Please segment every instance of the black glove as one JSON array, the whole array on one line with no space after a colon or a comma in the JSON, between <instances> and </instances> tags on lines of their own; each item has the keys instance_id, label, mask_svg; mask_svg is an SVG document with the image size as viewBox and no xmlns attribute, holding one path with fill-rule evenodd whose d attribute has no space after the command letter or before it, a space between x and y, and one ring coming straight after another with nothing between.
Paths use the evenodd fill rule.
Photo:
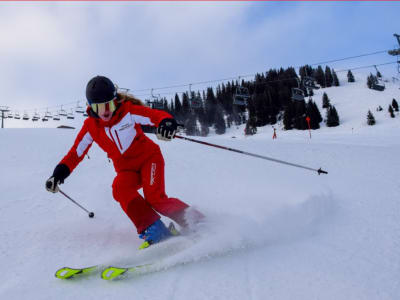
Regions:
<instances>
[{"instance_id":1,"label":"black glove","mask_svg":"<svg viewBox=\"0 0 400 300\"><path fill-rule=\"evenodd\" d=\"M59 191L59 189L58 185L64 183L64 180L70 175L70 171L68 167L64 164L61 164L57 165L53 172L53 174L46 182L46 189L50 192L51 192L55 193Z\"/></svg>"},{"instance_id":2,"label":"black glove","mask_svg":"<svg viewBox=\"0 0 400 300\"><path fill-rule=\"evenodd\" d=\"M177 124L176 120L171 118L166 118L161 121L157 129L156 134L157 138L161 140L167 141L171 141L174 137L176 133L178 125Z\"/></svg>"}]
</instances>

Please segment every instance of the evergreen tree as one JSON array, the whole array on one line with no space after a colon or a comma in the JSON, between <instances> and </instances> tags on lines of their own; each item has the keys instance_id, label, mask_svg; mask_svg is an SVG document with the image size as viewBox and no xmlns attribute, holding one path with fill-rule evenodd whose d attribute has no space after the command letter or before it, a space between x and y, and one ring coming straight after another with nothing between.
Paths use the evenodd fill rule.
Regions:
<instances>
[{"instance_id":1,"label":"evergreen tree","mask_svg":"<svg viewBox=\"0 0 400 300\"><path fill-rule=\"evenodd\" d=\"M316 103L315 102L311 102L313 103L314 110L313 108L314 112L315 117L316 116L318 124L323 121L322 115L321 114Z\"/></svg>"},{"instance_id":2,"label":"evergreen tree","mask_svg":"<svg viewBox=\"0 0 400 300\"><path fill-rule=\"evenodd\" d=\"M331 70L328 66L326 66L325 71L325 79L326 87L331 87L333 82L333 78Z\"/></svg>"},{"instance_id":3,"label":"evergreen tree","mask_svg":"<svg viewBox=\"0 0 400 300\"><path fill-rule=\"evenodd\" d=\"M294 111L293 102L291 102L285 107L284 112L283 121L285 131L286 130L291 130L293 127Z\"/></svg>"},{"instance_id":4,"label":"evergreen tree","mask_svg":"<svg viewBox=\"0 0 400 300\"><path fill-rule=\"evenodd\" d=\"M375 76L371 74L367 77L367 84L368 88L372 89L377 80Z\"/></svg>"},{"instance_id":5,"label":"evergreen tree","mask_svg":"<svg viewBox=\"0 0 400 300\"><path fill-rule=\"evenodd\" d=\"M377 70L376 77L378 78L382 78L382 76L380 72L378 71Z\"/></svg>"},{"instance_id":6,"label":"evergreen tree","mask_svg":"<svg viewBox=\"0 0 400 300\"><path fill-rule=\"evenodd\" d=\"M367 116L367 124L371 126L374 125L375 125L376 122L374 117L371 111L369 109Z\"/></svg>"},{"instance_id":7,"label":"evergreen tree","mask_svg":"<svg viewBox=\"0 0 400 300\"><path fill-rule=\"evenodd\" d=\"M205 102L205 110L206 118L208 125L209 126L213 126L215 122L215 119L217 107L217 103L216 98L214 94L213 88L209 87L207 90Z\"/></svg>"},{"instance_id":8,"label":"evergreen tree","mask_svg":"<svg viewBox=\"0 0 400 300\"><path fill-rule=\"evenodd\" d=\"M348 82L355 82L355 79L350 69L347 74Z\"/></svg>"},{"instance_id":9,"label":"evergreen tree","mask_svg":"<svg viewBox=\"0 0 400 300\"><path fill-rule=\"evenodd\" d=\"M392 105L389 105L388 111L390 115L391 118L395 118L394 111Z\"/></svg>"},{"instance_id":10,"label":"evergreen tree","mask_svg":"<svg viewBox=\"0 0 400 300\"><path fill-rule=\"evenodd\" d=\"M190 111L190 106L188 93L183 93L182 96L182 115L184 120L186 121L188 119Z\"/></svg>"},{"instance_id":11,"label":"evergreen tree","mask_svg":"<svg viewBox=\"0 0 400 300\"><path fill-rule=\"evenodd\" d=\"M394 111L399 112L399 107L397 101L393 98L392 102L392 106L394 110Z\"/></svg>"},{"instance_id":12,"label":"evergreen tree","mask_svg":"<svg viewBox=\"0 0 400 300\"><path fill-rule=\"evenodd\" d=\"M322 108L329 108L330 106L330 100L327 94L326 93L326 92L323 93L322 104Z\"/></svg>"},{"instance_id":13,"label":"evergreen tree","mask_svg":"<svg viewBox=\"0 0 400 300\"><path fill-rule=\"evenodd\" d=\"M338 126L340 122L339 121L339 117L337 112L334 106L330 106L327 111L327 127L333 127Z\"/></svg>"},{"instance_id":14,"label":"evergreen tree","mask_svg":"<svg viewBox=\"0 0 400 300\"><path fill-rule=\"evenodd\" d=\"M256 134L257 130L256 123L256 119L254 118L249 118L249 119L246 124L245 131L245 135L252 135Z\"/></svg>"},{"instance_id":15,"label":"evergreen tree","mask_svg":"<svg viewBox=\"0 0 400 300\"><path fill-rule=\"evenodd\" d=\"M215 125L214 125L216 132L216 134L224 134L226 131L226 124L224 118L222 106L218 105L216 110L215 113Z\"/></svg>"},{"instance_id":16,"label":"evergreen tree","mask_svg":"<svg viewBox=\"0 0 400 300\"><path fill-rule=\"evenodd\" d=\"M339 80L335 71L333 69L333 86L340 86Z\"/></svg>"},{"instance_id":17,"label":"evergreen tree","mask_svg":"<svg viewBox=\"0 0 400 300\"><path fill-rule=\"evenodd\" d=\"M185 124L185 131L186 135L193 136L195 136L199 134L199 131L197 127L197 120L196 116L192 111L187 117Z\"/></svg>"},{"instance_id":18,"label":"evergreen tree","mask_svg":"<svg viewBox=\"0 0 400 300\"><path fill-rule=\"evenodd\" d=\"M304 130L308 128L308 126L306 120L305 121L306 115L306 107L304 99L303 101L296 101L295 104L294 126L294 128L301 130Z\"/></svg>"},{"instance_id":19,"label":"evergreen tree","mask_svg":"<svg viewBox=\"0 0 400 300\"><path fill-rule=\"evenodd\" d=\"M316 129L320 128L318 120L318 116L315 110L314 104L312 100L310 100L307 102L306 109L306 117L309 117L310 119L310 128L312 129ZM308 127L308 124L307 125Z\"/></svg>"},{"instance_id":20,"label":"evergreen tree","mask_svg":"<svg viewBox=\"0 0 400 300\"><path fill-rule=\"evenodd\" d=\"M179 98L178 94L175 94L174 106L175 108L175 118L180 121L182 122L184 121L182 117L182 105Z\"/></svg>"},{"instance_id":21,"label":"evergreen tree","mask_svg":"<svg viewBox=\"0 0 400 300\"><path fill-rule=\"evenodd\" d=\"M323 88L327 87L326 86L325 75L323 70L321 66L318 66L317 71L316 69L314 77L317 83Z\"/></svg>"}]
</instances>

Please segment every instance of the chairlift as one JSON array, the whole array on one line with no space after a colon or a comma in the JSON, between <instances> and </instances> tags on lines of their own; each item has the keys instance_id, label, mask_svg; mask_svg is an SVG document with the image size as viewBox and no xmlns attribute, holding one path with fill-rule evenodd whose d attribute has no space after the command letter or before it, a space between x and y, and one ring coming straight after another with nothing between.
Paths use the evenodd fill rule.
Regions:
<instances>
[{"instance_id":1,"label":"chairlift","mask_svg":"<svg viewBox=\"0 0 400 300\"><path fill-rule=\"evenodd\" d=\"M46 109L45 118L50 119L52 118L52 114L47 110Z\"/></svg>"},{"instance_id":2,"label":"chairlift","mask_svg":"<svg viewBox=\"0 0 400 300\"><path fill-rule=\"evenodd\" d=\"M250 97L249 91L247 87L243 87L239 86L235 88L237 89L236 90L233 96L233 103L234 105L243 106L247 105L247 101Z\"/></svg>"},{"instance_id":3,"label":"chairlift","mask_svg":"<svg viewBox=\"0 0 400 300\"><path fill-rule=\"evenodd\" d=\"M372 84L372 89L379 91L384 91L385 89L385 84L381 78L375 77L375 79L373 83Z\"/></svg>"},{"instance_id":4,"label":"chairlift","mask_svg":"<svg viewBox=\"0 0 400 300\"><path fill-rule=\"evenodd\" d=\"M315 84L317 83L314 82L316 82L314 78L310 76L304 76L303 79L303 86L307 89L318 89L321 87Z\"/></svg>"},{"instance_id":5,"label":"chairlift","mask_svg":"<svg viewBox=\"0 0 400 300\"><path fill-rule=\"evenodd\" d=\"M151 89L151 96L152 100L146 100L146 104L150 106L154 109L163 109L164 107L164 103L162 99L160 99L160 94L157 95L159 96L155 96L153 93L153 89Z\"/></svg>"},{"instance_id":6,"label":"chairlift","mask_svg":"<svg viewBox=\"0 0 400 300\"><path fill-rule=\"evenodd\" d=\"M299 88L292 88L292 94L291 99L297 101L303 101L305 98L303 90L302 90Z\"/></svg>"},{"instance_id":7,"label":"chairlift","mask_svg":"<svg viewBox=\"0 0 400 300\"><path fill-rule=\"evenodd\" d=\"M85 112L85 108L84 107L79 105L79 101L78 100L77 105L75 109L75 112L78 113L84 114L83 113Z\"/></svg>"},{"instance_id":8,"label":"chairlift","mask_svg":"<svg viewBox=\"0 0 400 300\"><path fill-rule=\"evenodd\" d=\"M8 113L7 117L9 118L13 118L13 114L12 113Z\"/></svg>"},{"instance_id":9,"label":"chairlift","mask_svg":"<svg viewBox=\"0 0 400 300\"><path fill-rule=\"evenodd\" d=\"M43 116L42 119L43 122L48 121L48 118L45 116Z\"/></svg>"},{"instance_id":10,"label":"chairlift","mask_svg":"<svg viewBox=\"0 0 400 300\"><path fill-rule=\"evenodd\" d=\"M57 114L56 113L53 117L53 120L56 121L60 121L60 116Z\"/></svg>"},{"instance_id":11,"label":"chairlift","mask_svg":"<svg viewBox=\"0 0 400 300\"><path fill-rule=\"evenodd\" d=\"M162 100L157 100L159 101L153 101L152 103L152 107L155 109L162 109L164 108L164 104Z\"/></svg>"},{"instance_id":12,"label":"chairlift","mask_svg":"<svg viewBox=\"0 0 400 300\"><path fill-rule=\"evenodd\" d=\"M202 101L201 97L197 96L196 96L190 99L190 101L191 107L195 109L198 109L202 107Z\"/></svg>"},{"instance_id":13,"label":"chairlift","mask_svg":"<svg viewBox=\"0 0 400 300\"><path fill-rule=\"evenodd\" d=\"M74 119L74 116L71 108L71 112L67 114L67 119Z\"/></svg>"},{"instance_id":14,"label":"chairlift","mask_svg":"<svg viewBox=\"0 0 400 300\"><path fill-rule=\"evenodd\" d=\"M292 93L291 99L295 101L304 101L305 97L303 90L300 87L300 80L296 77L296 78L298 85L299 86L291 89Z\"/></svg>"},{"instance_id":15,"label":"chairlift","mask_svg":"<svg viewBox=\"0 0 400 300\"><path fill-rule=\"evenodd\" d=\"M59 116L63 116L66 117L67 116L67 112L64 110L62 105L61 104L61 108L59 112L58 111Z\"/></svg>"},{"instance_id":16,"label":"chairlift","mask_svg":"<svg viewBox=\"0 0 400 300\"><path fill-rule=\"evenodd\" d=\"M40 116L36 111L33 117L32 118L33 123L34 122L39 120L40 118Z\"/></svg>"},{"instance_id":17,"label":"chairlift","mask_svg":"<svg viewBox=\"0 0 400 300\"><path fill-rule=\"evenodd\" d=\"M14 115L14 119L21 119L21 118L18 112L17 111Z\"/></svg>"},{"instance_id":18,"label":"chairlift","mask_svg":"<svg viewBox=\"0 0 400 300\"><path fill-rule=\"evenodd\" d=\"M29 120L29 115L26 113L24 113L22 120Z\"/></svg>"}]
</instances>

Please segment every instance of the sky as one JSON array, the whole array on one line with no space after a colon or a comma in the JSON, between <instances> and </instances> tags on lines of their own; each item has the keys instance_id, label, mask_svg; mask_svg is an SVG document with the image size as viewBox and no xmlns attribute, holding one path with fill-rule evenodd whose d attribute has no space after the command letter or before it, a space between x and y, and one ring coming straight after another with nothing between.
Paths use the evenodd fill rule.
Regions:
<instances>
[{"instance_id":1,"label":"sky","mask_svg":"<svg viewBox=\"0 0 400 300\"><path fill-rule=\"evenodd\" d=\"M225 2L0 2L0 103L19 113L59 109L59 105L64 104L64 108L73 107L78 100L82 106L85 102L85 86L89 79L97 75L105 75L121 87L130 88L133 94L143 99L149 98L153 87L153 94L172 98L174 93L186 91L193 82L192 90L202 90L207 86L195 83L262 73L269 69L315 63L394 48L397 44L393 34L400 31L397 13L400 9L400 2ZM329 65L337 70L395 61L394 57L384 54ZM388 77L397 74L396 65L388 65L379 70ZM170 86L180 86L170 89L159 89Z\"/></svg>"}]
</instances>

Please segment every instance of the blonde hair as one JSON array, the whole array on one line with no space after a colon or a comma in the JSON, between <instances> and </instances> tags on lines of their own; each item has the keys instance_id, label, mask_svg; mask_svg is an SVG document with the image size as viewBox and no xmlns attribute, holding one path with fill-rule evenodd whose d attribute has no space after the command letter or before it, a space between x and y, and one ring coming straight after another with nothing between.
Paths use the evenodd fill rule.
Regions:
<instances>
[{"instance_id":1,"label":"blonde hair","mask_svg":"<svg viewBox=\"0 0 400 300\"><path fill-rule=\"evenodd\" d=\"M147 106L141 100L137 98L133 95L126 92L127 93L119 93L118 91L117 96L118 102L130 101L132 103L136 105L145 106Z\"/></svg>"}]
</instances>

